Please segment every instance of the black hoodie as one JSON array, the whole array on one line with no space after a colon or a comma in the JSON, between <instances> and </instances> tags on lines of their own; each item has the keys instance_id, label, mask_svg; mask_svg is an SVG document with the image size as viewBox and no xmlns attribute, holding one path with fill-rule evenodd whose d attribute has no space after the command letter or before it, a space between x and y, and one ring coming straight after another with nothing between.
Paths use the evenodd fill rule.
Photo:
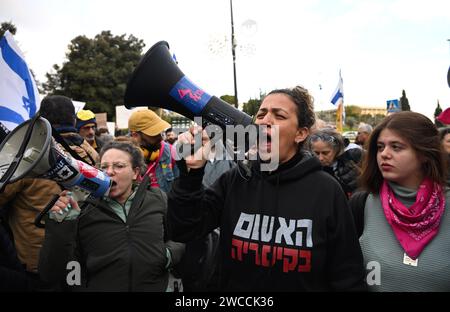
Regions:
<instances>
[{"instance_id":1,"label":"black hoodie","mask_svg":"<svg viewBox=\"0 0 450 312\"><path fill-rule=\"evenodd\" d=\"M329 175L321 170L321 166L318 159L307 153L301 153L271 173L259 171L259 162L254 162L248 171L241 165L223 174L209 189L203 189L202 184L203 169L195 169L180 175L169 194L168 207L169 230L174 240L185 242L202 236L220 225L221 231L220 247L222 256L220 285L222 290L231 291L324 291L365 290L363 258L346 197L338 183Z\"/></svg>"}]
</instances>

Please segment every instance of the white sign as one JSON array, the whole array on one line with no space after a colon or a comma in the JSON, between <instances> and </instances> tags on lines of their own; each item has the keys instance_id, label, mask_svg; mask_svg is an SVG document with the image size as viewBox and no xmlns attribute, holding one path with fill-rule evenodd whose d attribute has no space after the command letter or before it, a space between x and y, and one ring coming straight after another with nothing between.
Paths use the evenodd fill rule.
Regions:
<instances>
[{"instance_id":1,"label":"white sign","mask_svg":"<svg viewBox=\"0 0 450 312\"><path fill-rule=\"evenodd\" d=\"M147 107L137 107L132 109L128 109L124 106L120 106L116 106L116 122L118 129L127 129L128 127L128 120L132 113L133 112L139 110L145 109Z\"/></svg>"},{"instance_id":2,"label":"white sign","mask_svg":"<svg viewBox=\"0 0 450 312\"><path fill-rule=\"evenodd\" d=\"M79 112L78 111L83 109L85 105L85 102L76 101L72 100L72 102L74 106L75 110L75 114Z\"/></svg>"},{"instance_id":3,"label":"white sign","mask_svg":"<svg viewBox=\"0 0 450 312\"><path fill-rule=\"evenodd\" d=\"M107 126L109 134L110 134L114 136L115 134L115 123L113 122L107 122Z\"/></svg>"}]
</instances>

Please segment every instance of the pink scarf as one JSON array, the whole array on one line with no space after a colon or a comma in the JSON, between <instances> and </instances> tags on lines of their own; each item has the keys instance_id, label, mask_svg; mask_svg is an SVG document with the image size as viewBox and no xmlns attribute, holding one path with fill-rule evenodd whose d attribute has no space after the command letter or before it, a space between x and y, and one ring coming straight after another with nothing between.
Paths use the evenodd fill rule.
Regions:
<instances>
[{"instance_id":1,"label":"pink scarf","mask_svg":"<svg viewBox=\"0 0 450 312\"><path fill-rule=\"evenodd\" d=\"M440 185L432 182L429 178L425 178L421 185L419 186L416 197L416 202L409 208L405 207L395 196L387 181L384 179L380 192L380 196L385 215L387 220L391 226L396 237L408 256L413 259L417 259L420 254L427 244L435 237L438 232L440 221L444 211L445 203L444 193Z\"/></svg>"}]
</instances>

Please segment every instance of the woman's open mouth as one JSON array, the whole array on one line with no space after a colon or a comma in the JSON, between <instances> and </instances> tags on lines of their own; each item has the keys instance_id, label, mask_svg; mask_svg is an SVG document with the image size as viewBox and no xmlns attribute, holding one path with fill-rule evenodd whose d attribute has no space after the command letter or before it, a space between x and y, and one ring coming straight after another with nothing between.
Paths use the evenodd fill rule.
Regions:
<instances>
[{"instance_id":1,"label":"woman's open mouth","mask_svg":"<svg viewBox=\"0 0 450 312\"><path fill-rule=\"evenodd\" d=\"M268 133L266 133L262 138L260 141L260 146L263 150L267 151L271 151L270 150L272 143L271 135Z\"/></svg>"},{"instance_id":2,"label":"woman's open mouth","mask_svg":"<svg viewBox=\"0 0 450 312\"><path fill-rule=\"evenodd\" d=\"M112 189L116 187L117 186L117 182L113 181L111 183L111 187L110 188Z\"/></svg>"}]
</instances>

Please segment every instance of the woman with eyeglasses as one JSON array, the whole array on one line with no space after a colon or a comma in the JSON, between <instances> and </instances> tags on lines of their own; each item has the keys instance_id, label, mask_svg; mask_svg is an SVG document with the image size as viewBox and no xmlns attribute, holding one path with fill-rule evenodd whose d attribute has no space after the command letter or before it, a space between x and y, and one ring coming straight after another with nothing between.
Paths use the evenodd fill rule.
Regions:
<instances>
[{"instance_id":1,"label":"woman with eyeglasses","mask_svg":"<svg viewBox=\"0 0 450 312\"><path fill-rule=\"evenodd\" d=\"M349 154L345 152L345 147L343 139L341 135L332 129L323 129L315 132L308 138L307 147L314 152L319 159L325 171L334 177L339 183L348 197L357 189L357 180L359 173L358 166L353 161Z\"/></svg>"},{"instance_id":2,"label":"woman with eyeglasses","mask_svg":"<svg viewBox=\"0 0 450 312\"><path fill-rule=\"evenodd\" d=\"M350 200L350 204L359 234L366 266L369 271L367 281L370 291L418 292L431 291L450 291L450 222L449 205L450 193L446 185L446 160L440 145L437 127L427 117L418 113L404 111L393 114L385 118L374 130L368 142L367 157L364 161L361 182L364 192L355 193Z\"/></svg>"},{"instance_id":3,"label":"woman with eyeglasses","mask_svg":"<svg viewBox=\"0 0 450 312\"><path fill-rule=\"evenodd\" d=\"M299 86L294 88L274 90L265 97L256 115L255 123L262 131L257 148L257 159L250 160L248 165L241 163L226 172L207 188L202 185L205 167L208 157L208 136L202 131L204 148L178 162L182 174L174 183L168 199L169 209L168 213L169 229L177 241L188 242L220 227L219 249L221 256L219 267L219 289L227 291L269 291L273 292L328 291L365 291L365 272L362 262L362 255L345 194L334 179L322 171L319 160L302 147L314 122L313 100L307 89ZM197 133L201 134L202 129L195 128L178 136L178 143L193 144Z\"/></svg>"},{"instance_id":4,"label":"woman with eyeglasses","mask_svg":"<svg viewBox=\"0 0 450 312\"><path fill-rule=\"evenodd\" d=\"M147 188L148 181L144 181L138 185L136 181L143 167L143 157L141 151L130 143L113 141L106 144L101 150L99 168L109 176L112 182L108 196L97 199L88 198L85 202L76 203L67 190L62 192L58 200L49 212L49 217L46 221L46 237L40 256L39 270L44 280L51 282L67 282L70 290L83 291L166 291L168 284L169 268L179 260L184 250L184 244L168 241L165 225L166 213L166 195L157 188ZM59 223L55 216L70 210L68 215ZM66 268L70 263L74 264L72 275Z\"/></svg>"}]
</instances>

